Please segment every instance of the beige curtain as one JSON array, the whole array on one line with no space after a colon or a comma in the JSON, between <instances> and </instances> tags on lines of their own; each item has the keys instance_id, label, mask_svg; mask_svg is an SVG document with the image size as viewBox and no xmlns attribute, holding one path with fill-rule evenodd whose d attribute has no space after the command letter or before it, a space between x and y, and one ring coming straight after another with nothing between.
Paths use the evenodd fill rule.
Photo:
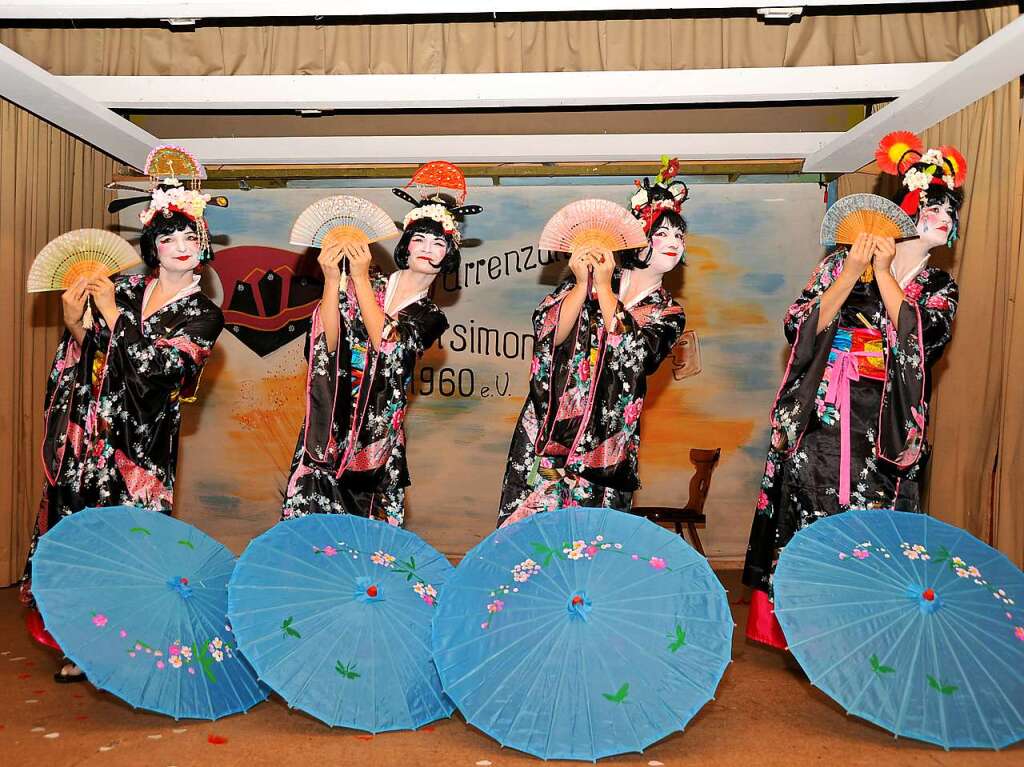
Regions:
<instances>
[{"instance_id":1,"label":"beige curtain","mask_svg":"<svg viewBox=\"0 0 1024 767\"><path fill-rule=\"evenodd\" d=\"M0 338L0 430L0 508L6 510L0 521L0 585L11 583L21 576L43 480L39 452L42 423L42 404L47 376L61 328L59 296L52 294L26 294L25 287L28 270L36 253L52 238L71 229L86 227L107 228L114 220L105 213L103 185L113 175L113 160L7 101L0 98L0 327L5 328Z\"/></svg>"},{"instance_id":2,"label":"beige curtain","mask_svg":"<svg viewBox=\"0 0 1024 767\"><path fill-rule=\"evenodd\" d=\"M992 536L998 547L1012 558L1018 566L1024 567L1024 461L1024 338L1024 308L1018 300L1024 293L1024 125L1021 126L1017 142L1015 184L1011 204L1011 231L1014 237L1009 251L1017 257L999 278L1006 282L1007 292L1002 328L1004 357L998 448L994 488L993 516L991 523ZM1012 155L1008 152L1006 156L1008 170Z\"/></svg>"},{"instance_id":3,"label":"beige curtain","mask_svg":"<svg viewBox=\"0 0 1024 767\"><path fill-rule=\"evenodd\" d=\"M0 28L0 41L55 74L138 75L334 74L444 73L663 69L889 63L951 60L992 33L988 11L966 11L875 15L809 15L789 24L765 24L751 15L728 18L669 18L393 24L286 24L272 27L214 26L202 23L192 31L173 31L161 26L125 28L54 29Z\"/></svg>"}]
</instances>

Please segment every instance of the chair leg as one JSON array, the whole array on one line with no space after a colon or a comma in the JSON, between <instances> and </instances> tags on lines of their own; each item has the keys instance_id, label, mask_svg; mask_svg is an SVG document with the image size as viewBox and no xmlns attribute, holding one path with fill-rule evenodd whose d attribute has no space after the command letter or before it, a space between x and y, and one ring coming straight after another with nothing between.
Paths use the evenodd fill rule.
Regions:
<instances>
[{"instance_id":1,"label":"chair leg","mask_svg":"<svg viewBox=\"0 0 1024 767\"><path fill-rule=\"evenodd\" d=\"M706 556L699 537L696 526L692 521L686 524L694 547L702 556Z\"/></svg>"}]
</instances>

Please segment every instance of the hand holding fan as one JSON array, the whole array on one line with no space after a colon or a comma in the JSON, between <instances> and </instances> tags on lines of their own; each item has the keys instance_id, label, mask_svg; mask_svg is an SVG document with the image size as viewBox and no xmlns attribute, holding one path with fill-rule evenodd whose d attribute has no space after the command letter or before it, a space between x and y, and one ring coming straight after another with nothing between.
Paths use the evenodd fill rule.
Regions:
<instances>
[{"instance_id":1,"label":"hand holding fan","mask_svg":"<svg viewBox=\"0 0 1024 767\"><path fill-rule=\"evenodd\" d=\"M61 235L48 243L35 258L30 269L27 281L27 292L42 292L54 290L66 290L81 277L90 278L102 275L108 277L126 268L137 265L141 261L132 245L117 235L101 229L78 229Z\"/></svg>"},{"instance_id":2,"label":"hand holding fan","mask_svg":"<svg viewBox=\"0 0 1024 767\"><path fill-rule=\"evenodd\" d=\"M898 205L879 195L863 193L849 195L839 199L828 209L823 220L820 233L821 243L828 248L840 244L852 245L860 234L866 234L892 238L897 241L904 241L918 237L915 223ZM870 282L873 277L873 269L869 266L862 277L863 281Z\"/></svg>"},{"instance_id":3,"label":"hand holding fan","mask_svg":"<svg viewBox=\"0 0 1024 767\"><path fill-rule=\"evenodd\" d=\"M382 208L367 200L350 195L336 195L319 200L305 209L296 220L289 238L291 244L310 247L321 248L329 232L330 239L347 245L365 245L399 236L400 232L390 217ZM342 273L342 291L347 288L347 272Z\"/></svg>"}]
</instances>

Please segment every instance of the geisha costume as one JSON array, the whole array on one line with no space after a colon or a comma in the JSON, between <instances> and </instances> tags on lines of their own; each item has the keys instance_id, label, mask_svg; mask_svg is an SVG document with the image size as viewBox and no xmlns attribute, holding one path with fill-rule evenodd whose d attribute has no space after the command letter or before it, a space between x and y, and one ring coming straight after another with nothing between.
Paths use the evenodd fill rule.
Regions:
<instances>
[{"instance_id":1,"label":"geisha costume","mask_svg":"<svg viewBox=\"0 0 1024 767\"><path fill-rule=\"evenodd\" d=\"M340 286L339 305L340 332L336 350L329 351L318 304L315 309L306 349L308 363L306 412L293 460L282 511L282 520L317 513L345 513L385 520L396 527L403 524L405 488L410 484L404 426L409 386L418 357L439 339L449 324L442 312L428 296L428 289L398 305L390 305L402 266L399 252L410 235L432 222L439 225L455 259L442 265L442 269L457 270L460 234L456 221L457 216L479 213L482 207L462 205L465 195L464 181L461 190L445 190L417 200L401 189L392 191L415 206L404 220L405 235L395 250L400 269L386 277L371 266L370 277L377 303L386 316L380 349L374 349L364 324L353 284Z\"/></svg>"},{"instance_id":2,"label":"geisha costume","mask_svg":"<svg viewBox=\"0 0 1024 767\"><path fill-rule=\"evenodd\" d=\"M649 376L654 373L685 330L685 313L664 287L656 286L625 302L632 269L616 269L612 282L618 298L613 324L606 326L598 301L590 296L584 302L568 337L560 344L554 343L562 304L576 284L572 274L542 301L532 316L535 342L528 395L512 437L499 507L498 526L514 523L534 514L570 506L607 507L629 512L633 494L640 486L637 458L640 442L640 419ZM666 210L678 214L688 194L685 185L664 169L653 186L646 180L631 200L631 208L649 237Z\"/></svg>"},{"instance_id":3,"label":"geisha costume","mask_svg":"<svg viewBox=\"0 0 1024 767\"><path fill-rule=\"evenodd\" d=\"M834 319L819 333L819 298L842 272L848 250L844 247L826 255L785 317L785 336L793 348L771 415L771 441L747 550L743 582L753 589L747 637L780 648L787 646L771 606L771 581L780 552L796 532L817 519L857 508L879 508L921 512L921 477L930 449L925 439L932 368L949 341L958 299L957 285L945 271L926 265L927 257L898 281L904 295L896 324L890 320L876 281L867 274L857 282ZM954 148L946 147L923 154L913 134L893 134L882 141L878 155L881 169L902 176L901 207L912 217L931 199L948 199L954 207L948 245L957 238L958 188L966 175L966 162Z\"/></svg>"},{"instance_id":4,"label":"geisha costume","mask_svg":"<svg viewBox=\"0 0 1024 767\"><path fill-rule=\"evenodd\" d=\"M46 480L29 552L34 553L38 538L64 517L88 507L131 505L167 514L172 511L182 403L194 402L201 374L224 324L221 309L199 289L199 274L163 306L144 318L143 310L158 281L152 275L130 275L114 278L114 298L120 313L112 329L98 312L85 322L85 336L80 344L67 329L59 344L48 379L44 403L44 434L41 452ZM114 200L110 205L111 213L146 200L149 204L140 216L144 231L175 215L194 225L200 241L199 262L213 260L204 209L212 200L197 188L202 166L181 150L170 147L172 162L182 161L186 167L179 177L193 180L187 187L177 178L163 178L148 196ZM28 623L36 639L54 645L33 610ZM154 177L164 167L154 168L155 156L167 162L167 147L157 147L147 162L147 172ZM22 591L24 601L31 606L31 564L27 565ZM217 198L213 204L227 205L225 198Z\"/></svg>"}]
</instances>

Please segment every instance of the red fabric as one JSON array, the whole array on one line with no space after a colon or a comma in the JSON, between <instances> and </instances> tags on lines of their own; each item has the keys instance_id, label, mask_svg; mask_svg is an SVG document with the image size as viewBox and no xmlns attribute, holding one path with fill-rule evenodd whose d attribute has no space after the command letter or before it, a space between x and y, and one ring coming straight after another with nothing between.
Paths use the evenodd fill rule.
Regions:
<instances>
[{"instance_id":1,"label":"red fabric","mask_svg":"<svg viewBox=\"0 0 1024 767\"><path fill-rule=\"evenodd\" d=\"M779 623L774 614L772 602L770 601L766 592L755 589L752 594L746 629L746 638L780 649L787 649L787 643Z\"/></svg>"},{"instance_id":2,"label":"red fabric","mask_svg":"<svg viewBox=\"0 0 1024 767\"><path fill-rule=\"evenodd\" d=\"M44 646L52 648L58 651L62 651L60 647L54 639L45 628L41 615L35 608L29 608L26 613L26 627L31 637L36 641Z\"/></svg>"}]
</instances>

